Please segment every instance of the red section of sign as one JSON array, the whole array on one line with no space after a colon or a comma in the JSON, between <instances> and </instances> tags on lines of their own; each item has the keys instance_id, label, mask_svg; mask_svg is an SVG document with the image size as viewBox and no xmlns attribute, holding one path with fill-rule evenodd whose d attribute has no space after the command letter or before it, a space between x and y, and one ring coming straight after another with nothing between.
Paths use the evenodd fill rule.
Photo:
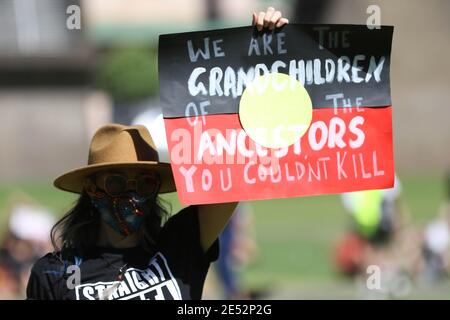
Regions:
<instances>
[{"instance_id":1,"label":"red section of sign","mask_svg":"<svg viewBox=\"0 0 450 320\"><path fill-rule=\"evenodd\" d=\"M209 115L196 117L165 119L165 124L173 172L180 200L184 204L198 204L301 196L348 192L360 190L389 188L393 186L394 174L392 136L391 106L383 108L314 109L312 121L307 133L296 143L285 149L269 149L258 146L246 135L240 124L238 114Z\"/></svg>"}]
</instances>

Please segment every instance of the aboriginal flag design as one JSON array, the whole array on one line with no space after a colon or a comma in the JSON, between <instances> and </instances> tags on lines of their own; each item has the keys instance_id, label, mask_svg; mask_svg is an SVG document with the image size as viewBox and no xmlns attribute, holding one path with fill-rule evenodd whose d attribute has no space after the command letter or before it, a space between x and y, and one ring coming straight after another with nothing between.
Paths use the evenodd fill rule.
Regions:
<instances>
[{"instance_id":1,"label":"aboriginal flag design","mask_svg":"<svg viewBox=\"0 0 450 320\"><path fill-rule=\"evenodd\" d=\"M286 26L274 32L259 32L249 27L164 35L160 36L159 58L160 95L171 162L180 201L185 204L209 203L315 195L392 187L394 179L392 132L392 114L389 72L393 27L383 26L379 29L369 30L366 26L352 25L299 25ZM300 137L288 145L270 147L250 137L250 131L243 127L241 99L258 78L277 74L288 75L292 81L278 82L271 81L259 87L261 110L255 109L255 118L262 117L270 122L290 120L293 110L284 108L287 103L295 105L295 96L290 96L291 82L302 85L306 91L312 106L311 118ZM264 94L274 86L278 92L276 103L264 105Z\"/></svg>"}]
</instances>

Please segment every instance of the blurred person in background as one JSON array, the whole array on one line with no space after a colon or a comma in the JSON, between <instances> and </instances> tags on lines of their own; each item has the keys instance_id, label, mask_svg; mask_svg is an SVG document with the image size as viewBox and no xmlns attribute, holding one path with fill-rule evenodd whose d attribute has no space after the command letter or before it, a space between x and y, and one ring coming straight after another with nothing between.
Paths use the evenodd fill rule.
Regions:
<instances>
[{"instance_id":1,"label":"blurred person in background","mask_svg":"<svg viewBox=\"0 0 450 320\"><path fill-rule=\"evenodd\" d=\"M338 270L345 274L355 276L362 276L355 278L365 282L367 275L368 266L376 266L381 269L382 283L379 293L384 297L401 298L411 293L412 283L420 273L422 265L421 251L422 237L420 231L411 225L407 208L402 202L400 180L395 175L394 187L387 189L362 191L342 194L342 199L344 206L351 215L352 226L350 231L337 243L334 253L336 263Z\"/></svg>"},{"instance_id":2,"label":"blurred person in background","mask_svg":"<svg viewBox=\"0 0 450 320\"><path fill-rule=\"evenodd\" d=\"M443 279L447 279L450 272L450 172L448 172L446 180L446 197L441 205L439 209L438 216L429 223L424 230L423 253L424 264L423 275L423 281L427 284L437 284Z\"/></svg>"},{"instance_id":3,"label":"blurred person in background","mask_svg":"<svg viewBox=\"0 0 450 320\"><path fill-rule=\"evenodd\" d=\"M7 210L8 222L8 229L1 243L0 256L0 299L5 299L24 298L26 285L29 276L32 264L40 257L51 248L51 244L49 234L54 221L52 213L23 192L12 194L9 201L9 209Z\"/></svg>"},{"instance_id":4,"label":"blurred person in background","mask_svg":"<svg viewBox=\"0 0 450 320\"><path fill-rule=\"evenodd\" d=\"M392 188L380 190L370 190L346 193L342 194L342 201L345 208L350 214L352 218L352 228L357 234L373 244L386 244L390 242L403 223L404 217L404 213L402 210L400 201L401 191L401 185L397 176L395 176L394 185Z\"/></svg>"},{"instance_id":5,"label":"blurred person in background","mask_svg":"<svg viewBox=\"0 0 450 320\"><path fill-rule=\"evenodd\" d=\"M251 206L247 203L241 202L237 207L231 219L220 236L220 254L217 263L214 264L218 280L223 290L224 298L228 300L257 298L254 293L244 288L240 278L240 271L254 261L257 254L257 245L255 239L253 213Z\"/></svg>"},{"instance_id":6,"label":"blurred person in background","mask_svg":"<svg viewBox=\"0 0 450 320\"><path fill-rule=\"evenodd\" d=\"M400 205L399 201L401 192L401 187L399 179L395 177L394 187L389 189L379 190L370 190L346 193L341 195L342 202L346 210L351 216L351 230L343 236L336 246L335 259L338 269L345 274L354 275L362 271L366 264L368 248L382 247L390 243L394 236L394 233L399 230L402 221Z\"/></svg>"}]
</instances>

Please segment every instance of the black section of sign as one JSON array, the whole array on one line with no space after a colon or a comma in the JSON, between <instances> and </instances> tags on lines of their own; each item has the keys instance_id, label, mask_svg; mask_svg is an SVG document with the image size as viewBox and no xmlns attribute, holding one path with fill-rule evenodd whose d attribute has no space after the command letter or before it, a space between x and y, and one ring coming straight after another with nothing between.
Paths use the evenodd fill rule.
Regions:
<instances>
[{"instance_id":1,"label":"black section of sign","mask_svg":"<svg viewBox=\"0 0 450 320\"><path fill-rule=\"evenodd\" d=\"M203 109L209 114L237 113L241 94L245 83L244 73L251 78L253 69L254 73L263 74L265 65L270 72L275 61L276 71L293 75L303 83L312 100L314 108L357 106L377 107L391 105L390 90L390 56L393 26L383 26L379 29L369 29L364 25L322 25L290 24L274 32L258 32L254 27L244 27L197 32L161 35L159 39L159 64L160 96L164 117L182 117L200 112L199 103L203 102ZM187 82L192 79L190 88ZM194 70L199 72L196 78Z\"/></svg>"}]
</instances>

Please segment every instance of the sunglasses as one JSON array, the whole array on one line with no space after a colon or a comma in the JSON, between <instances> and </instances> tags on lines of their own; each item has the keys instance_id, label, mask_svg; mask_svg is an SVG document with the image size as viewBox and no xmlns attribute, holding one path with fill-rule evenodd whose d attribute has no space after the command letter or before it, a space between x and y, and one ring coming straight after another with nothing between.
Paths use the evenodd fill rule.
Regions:
<instances>
[{"instance_id":1,"label":"sunglasses","mask_svg":"<svg viewBox=\"0 0 450 320\"><path fill-rule=\"evenodd\" d=\"M161 184L159 176L155 173L156 174L143 174L139 175L134 179L130 179L126 176L121 174L114 174L116 173L106 175L103 180L103 190L109 195L113 197L121 196L123 194L131 187L133 189L141 196L148 197L152 197L156 195L159 190L160 184Z\"/></svg>"}]
</instances>

